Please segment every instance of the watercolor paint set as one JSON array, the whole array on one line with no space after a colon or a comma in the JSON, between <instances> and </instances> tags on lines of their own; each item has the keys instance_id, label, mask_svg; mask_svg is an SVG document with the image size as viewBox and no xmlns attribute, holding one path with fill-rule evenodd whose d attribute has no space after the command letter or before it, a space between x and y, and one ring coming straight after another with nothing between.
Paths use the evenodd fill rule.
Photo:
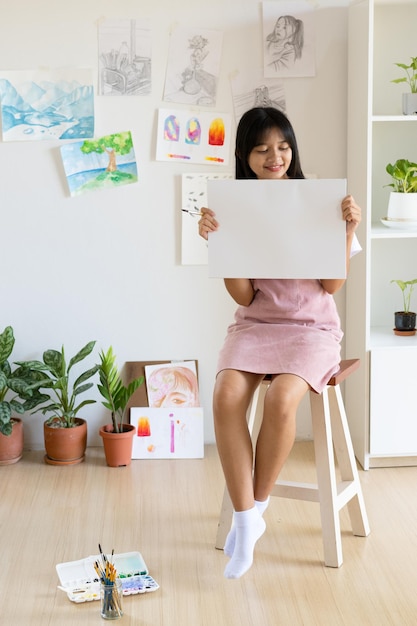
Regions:
<instances>
[{"instance_id":1,"label":"watercolor paint set","mask_svg":"<svg viewBox=\"0 0 417 626\"><path fill-rule=\"evenodd\" d=\"M95 569L94 564L100 559L100 555L94 555L75 561L62 563L55 566L61 584L57 587L66 593L70 601L78 603L100 599L100 580ZM160 586L149 574L146 564L140 552L128 552L111 556L112 562L122 583L122 589L123 595L133 595L157 590Z\"/></svg>"}]
</instances>

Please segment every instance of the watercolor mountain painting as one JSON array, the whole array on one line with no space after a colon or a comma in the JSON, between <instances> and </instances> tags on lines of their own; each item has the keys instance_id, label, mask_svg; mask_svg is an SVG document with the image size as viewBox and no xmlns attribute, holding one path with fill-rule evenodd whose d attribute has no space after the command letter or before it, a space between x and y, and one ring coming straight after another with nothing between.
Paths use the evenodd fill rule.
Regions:
<instances>
[{"instance_id":1,"label":"watercolor mountain painting","mask_svg":"<svg viewBox=\"0 0 417 626\"><path fill-rule=\"evenodd\" d=\"M88 138L94 136L94 91L91 70L74 69L61 71L55 70L0 72L0 103L3 141L22 141Z\"/></svg>"},{"instance_id":2,"label":"watercolor mountain painting","mask_svg":"<svg viewBox=\"0 0 417 626\"><path fill-rule=\"evenodd\" d=\"M64 144L61 148L61 154L71 196L79 195L89 191L95 191L106 188L116 187L137 182L138 178L136 160L131 133L126 131L94 139Z\"/></svg>"}]
</instances>

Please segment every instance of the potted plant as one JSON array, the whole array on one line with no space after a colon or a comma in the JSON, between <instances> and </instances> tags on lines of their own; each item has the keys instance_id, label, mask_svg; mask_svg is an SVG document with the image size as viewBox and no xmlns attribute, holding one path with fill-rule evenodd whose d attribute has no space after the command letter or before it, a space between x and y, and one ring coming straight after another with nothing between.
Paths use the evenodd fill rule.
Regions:
<instances>
[{"instance_id":1,"label":"potted plant","mask_svg":"<svg viewBox=\"0 0 417 626\"><path fill-rule=\"evenodd\" d=\"M143 382L143 376L133 379L126 387L116 364L116 358L111 345L106 352L101 351L98 369L100 382L97 387L104 399L102 404L111 411L112 423L102 427L99 432L103 442L107 464L111 467L128 466L131 462L133 438L136 428L125 421L126 408L130 398L137 389Z\"/></svg>"},{"instance_id":2,"label":"potted plant","mask_svg":"<svg viewBox=\"0 0 417 626\"><path fill-rule=\"evenodd\" d=\"M417 164L406 159L402 158L392 164L390 163L386 165L386 172L391 176L391 183L384 185L392 188L389 199L388 208L387 220L398 221L402 221L405 229L407 226L414 226L417 221Z\"/></svg>"},{"instance_id":3,"label":"potted plant","mask_svg":"<svg viewBox=\"0 0 417 626\"><path fill-rule=\"evenodd\" d=\"M67 362L64 347L59 350L49 349L44 352L42 362L34 360L19 364L33 373L38 373L41 377L38 381L38 387L46 392L39 399L37 406L49 402L40 409L44 415L51 414L49 418L44 422L44 433L46 454L45 462L54 465L66 465L78 463L84 461L87 438L87 424L85 419L78 417L79 412L84 406L97 402L93 399L85 399L79 403L79 396L93 386L93 382L87 382L98 370L97 364L80 374L77 378L73 381L72 369L75 365L85 359L92 351L96 342L92 341L88 343Z\"/></svg>"},{"instance_id":4,"label":"potted plant","mask_svg":"<svg viewBox=\"0 0 417 626\"><path fill-rule=\"evenodd\" d=\"M417 57L411 57L411 63L407 65L402 63L395 63L395 65L403 70L406 75L400 78L394 79L390 82L397 83L408 83L411 92L403 93L402 98L402 106L403 114L408 115L417 113Z\"/></svg>"},{"instance_id":5,"label":"potted plant","mask_svg":"<svg viewBox=\"0 0 417 626\"><path fill-rule=\"evenodd\" d=\"M40 397L34 378L28 370L22 366L13 369L9 359L14 347L15 341L13 328L8 325L0 335L0 465L12 464L20 460L22 456L24 443L23 432L23 421L14 414L22 414L26 411L31 410L37 403Z\"/></svg>"},{"instance_id":6,"label":"potted plant","mask_svg":"<svg viewBox=\"0 0 417 626\"><path fill-rule=\"evenodd\" d=\"M409 281L395 280L391 280L391 283L396 283L402 291L403 297L403 310L395 312L395 324L394 333L400 335L405 335L415 334L416 320L416 313L411 311L410 310L411 295L413 291L414 286L417 282L417 278Z\"/></svg>"}]
</instances>

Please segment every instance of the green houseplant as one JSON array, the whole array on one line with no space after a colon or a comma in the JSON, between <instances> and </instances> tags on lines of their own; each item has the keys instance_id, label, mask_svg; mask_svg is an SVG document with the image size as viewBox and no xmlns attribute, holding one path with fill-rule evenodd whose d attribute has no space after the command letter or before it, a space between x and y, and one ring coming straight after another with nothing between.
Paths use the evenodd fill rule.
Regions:
<instances>
[{"instance_id":1,"label":"green houseplant","mask_svg":"<svg viewBox=\"0 0 417 626\"><path fill-rule=\"evenodd\" d=\"M131 464L131 459L133 436L135 432L135 427L125 422L126 408L129 400L133 394L143 382L143 376L134 379L128 385L124 385L122 378L116 363L116 358L111 345L106 352L100 351L100 363L98 367L99 379L98 390L104 399L102 403L111 413L112 424L103 426L100 430L100 435L103 439L103 442L107 464L112 467L117 467Z\"/></svg>"},{"instance_id":2,"label":"green houseplant","mask_svg":"<svg viewBox=\"0 0 417 626\"><path fill-rule=\"evenodd\" d=\"M408 115L417 113L417 57L411 57L411 63L407 64L401 63L396 63L394 64L405 72L405 76L391 80L391 82L399 84L400 83L407 83L411 91L408 93L403 93L402 106L403 104L403 114Z\"/></svg>"},{"instance_id":3,"label":"green houseplant","mask_svg":"<svg viewBox=\"0 0 417 626\"><path fill-rule=\"evenodd\" d=\"M417 222L417 163L401 158L394 162L386 164L386 171L391 178L391 183L384 185L392 189L389 197L387 218L388 222L384 225L390 225L389 221L397 222L397 226L406 229L411 227L414 228Z\"/></svg>"},{"instance_id":4,"label":"green houseplant","mask_svg":"<svg viewBox=\"0 0 417 626\"><path fill-rule=\"evenodd\" d=\"M394 332L397 334L414 334L416 325L416 313L411 311L410 312L411 298L415 283L417 285L417 277L416 279L405 281L394 279L390 282L397 284L401 290L403 298L403 310L395 312L395 325Z\"/></svg>"},{"instance_id":5,"label":"green houseplant","mask_svg":"<svg viewBox=\"0 0 417 626\"><path fill-rule=\"evenodd\" d=\"M9 359L12 353L15 343L14 332L12 326L7 326L0 335L0 464L8 464L17 462L21 458L23 451L23 422L13 414L22 414L26 411L30 410L38 403L41 396L37 389L36 376L22 366L13 369Z\"/></svg>"},{"instance_id":6,"label":"green houseplant","mask_svg":"<svg viewBox=\"0 0 417 626\"><path fill-rule=\"evenodd\" d=\"M59 350L49 349L44 352L42 361L33 360L20 364L33 373L38 373L41 377L38 381L38 387L44 391L37 404L44 415L50 414L44 425L46 455L45 462L56 465L78 463L84 459L87 437L87 426L86 421L78 416L80 410L87 405L97 401L89 398L79 401L79 396L94 386L92 381L86 382L94 376L98 370L98 365L95 365L74 378L72 370L74 366L84 360L92 351L96 342L90 341L67 362L64 346ZM64 449L68 443L72 444L68 450Z\"/></svg>"},{"instance_id":7,"label":"green houseplant","mask_svg":"<svg viewBox=\"0 0 417 626\"><path fill-rule=\"evenodd\" d=\"M402 193L417 193L417 164L406 159L399 159L392 164L390 163L386 165L386 172L391 176L392 182L386 186L391 187L395 192Z\"/></svg>"}]
</instances>

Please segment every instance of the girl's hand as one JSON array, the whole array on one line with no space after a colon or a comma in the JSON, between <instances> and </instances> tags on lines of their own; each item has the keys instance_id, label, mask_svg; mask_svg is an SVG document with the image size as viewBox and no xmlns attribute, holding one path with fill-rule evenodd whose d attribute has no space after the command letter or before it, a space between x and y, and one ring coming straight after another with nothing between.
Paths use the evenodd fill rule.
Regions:
<instances>
[{"instance_id":1,"label":"girl's hand","mask_svg":"<svg viewBox=\"0 0 417 626\"><path fill-rule=\"evenodd\" d=\"M347 234L352 234L356 230L358 226L361 221L361 209L356 203L352 195L347 195L342 201L341 205L343 218L346 222L346 228Z\"/></svg>"},{"instance_id":2,"label":"girl's hand","mask_svg":"<svg viewBox=\"0 0 417 626\"><path fill-rule=\"evenodd\" d=\"M208 233L216 231L218 227L218 223L215 217L215 213L210 209L202 206L201 210L202 216L198 223L200 236L207 240L208 238Z\"/></svg>"}]
</instances>

